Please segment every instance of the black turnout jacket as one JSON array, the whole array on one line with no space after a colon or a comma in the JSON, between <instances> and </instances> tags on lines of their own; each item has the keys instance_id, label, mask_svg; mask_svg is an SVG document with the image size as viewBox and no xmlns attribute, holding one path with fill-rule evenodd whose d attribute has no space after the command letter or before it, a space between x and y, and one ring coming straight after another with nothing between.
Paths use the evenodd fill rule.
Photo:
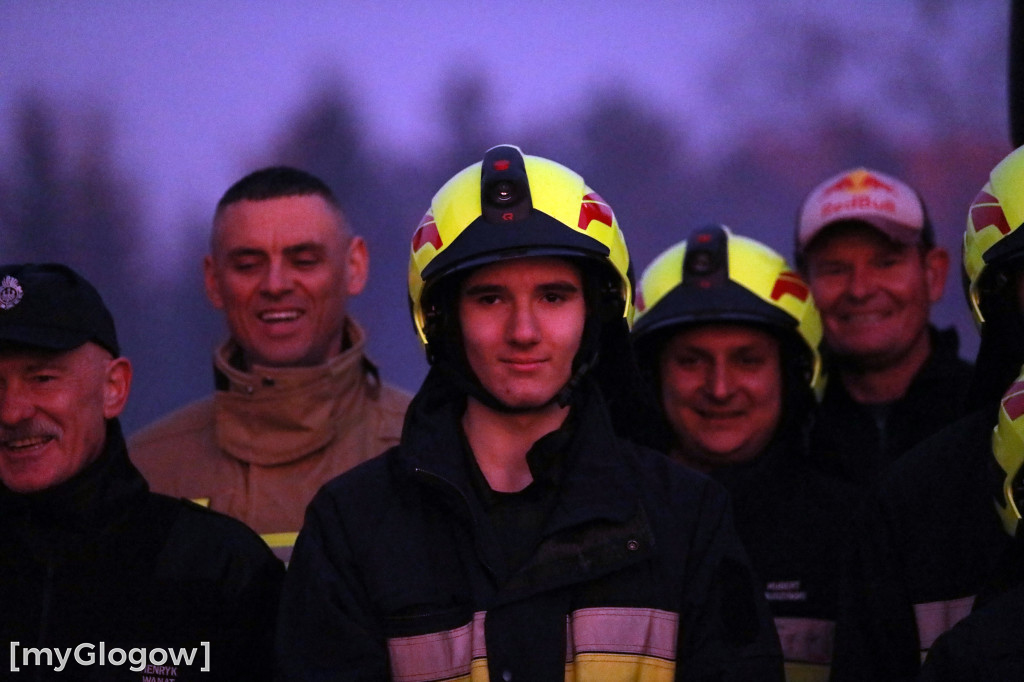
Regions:
<instances>
[{"instance_id":1,"label":"black turnout jacket","mask_svg":"<svg viewBox=\"0 0 1024 682\"><path fill-rule=\"evenodd\" d=\"M290 680L531 680L781 680L782 670L778 641L758 585L733 528L727 495L717 483L670 461L667 457L615 437L600 392L584 383L564 428L554 434L558 461L548 508L527 551L507 551L473 480L473 463L459 426L466 400L432 373L410 407L400 445L328 483L312 501L286 578L278 640L280 676Z\"/></svg>"},{"instance_id":2,"label":"black turnout jacket","mask_svg":"<svg viewBox=\"0 0 1024 682\"><path fill-rule=\"evenodd\" d=\"M0 486L0 679L25 680L268 680L274 619L284 568L257 535L239 522L189 503L150 493L147 484L129 461L117 420L108 422L106 448L99 458L69 480L38 493L18 494Z\"/></svg>"},{"instance_id":3,"label":"black turnout jacket","mask_svg":"<svg viewBox=\"0 0 1024 682\"><path fill-rule=\"evenodd\" d=\"M834 682L915 680L921 663L937 637L971 612L977 595L988 588L1003 554L1012 546L993 505L996 486L990 474L992 433L999 405L990 405L951 425L904 455L855 517L844 567L832 678Z\"/></svg>"},{"instance_id":4,"label":"black turnout jacket","mask_svg":"<svg viewBox=\"0 0 1024 682\"><path fill-rule=\"evenodd\" d=\"M794 427L776 437L768 447L752 461L718 469L711 474L732 495L736 527L762 585L780 637L788 679L804 682L824 682L829 676L839 595L839 570L844 547L848 541L849 520L862 498L859 490L846 482L814 470L805 460L802 434Z\"/></svg>"},{"instance_id":5,"label":"black turnout jacket","mask_svg":"<svg viewBox=\"0 0 1024 682\"><path fill-rule=\"evenodd\" d=\"M930 327L932 350L926 362L914 377L904 396L888 405L884 410L856 402L848 392L833 369L814 422L810 452L816 459L816 465L828 472L866 489L874 487L894 461L911 448L931 435L965 415L967 397L972 376L972 366L958 356L959 339L954 329L937 330Z\"/></svg>"}]
</instances>

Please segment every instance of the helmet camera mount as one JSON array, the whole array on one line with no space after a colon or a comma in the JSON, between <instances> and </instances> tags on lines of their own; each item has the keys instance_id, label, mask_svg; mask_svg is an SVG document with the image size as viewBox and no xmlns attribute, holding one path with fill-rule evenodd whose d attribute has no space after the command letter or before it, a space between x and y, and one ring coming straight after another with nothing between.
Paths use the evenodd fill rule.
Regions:
<instances>
[{"instance_id":1,"label":"helmet camera mount","mask_svg":"<svg viewBox=\"0 0 1024 682\"><path fill-rule=\"evenodd\" d=\"M694 231L687 240L687 248L683 263L682 286L704 289L721 288L729 283L728 260L728 237L721 225L710 225Z\"/></svg>"},{"instance_id":2,"label":"helmet camera mount","mask_svg":"<svg viewBox=\"0 0 1024 682\"><path fill-rule=\"evenodd\" d=\"M490 149L485 153L481 170L481 202L482 216L486 222L499 225L520 221L528 218L532 210L532 199L524 159L519 149L510 145L500 145Z\"/></svg>"}]
</instances>

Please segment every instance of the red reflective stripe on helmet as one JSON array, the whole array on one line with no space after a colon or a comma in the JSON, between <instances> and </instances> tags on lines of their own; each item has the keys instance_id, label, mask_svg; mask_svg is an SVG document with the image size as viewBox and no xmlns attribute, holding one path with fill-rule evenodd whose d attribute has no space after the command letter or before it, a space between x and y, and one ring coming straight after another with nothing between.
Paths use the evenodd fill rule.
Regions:
<instances>
[{"instance_id":1,"label":"red reflective stripe on helmet","mask_svg":"<svg viewBox=\"0 0 1024 682\"><path fill-rule=\"evenodd\" d=\"M780 273L774 285L770 296L773 301L778 301L783 295L788 294L793 296L802 302L807 300L809 293L809 289L797 273L790 271L785 271Z\"/></svg>"},{"instance_id":2,"label":"red reflective stripe on helmet","mask_svg":"<svg viewBox=\"0 0 1024 682\"><path fill-rule=\"evenodd\" d=\"M976 232L989 226L995 226L1004 235L1009 234L1012 230L1007 221L1004 213L997 199L989 193L982 190L973 201L970 210L971 221Z\"/></svg>"},{"instance_id":3,"label":"red reflective stripe on helmet","mask_svg":"<svg viewBox=\"0 0 1024 682\"><path fill-rule=\"evenodd\" d=\"M1018 381L1012 385L1006 393L1002 402L1003 408L1012 422L1024 414L1024 381Z\"/></svg>"},{"instance_id":4,"label":"red reflective stripe on helmet","mask_svg":"<svg viewBox=\"0 0 1024 682\"><path fill-rule=\"evenodd\" d=\"M429 212L424 216L419 225L414 233L412 241L412 248L414 252L419 251L421 247L428 243L432 244L436 249L440 249L443 244L432 214Z\"/></svg>"},{"instance_id":5,"label":"red reflective stripe on helmet","mask_svg":"<svg viewBox=\"0 0 1024 682\"><path fill-rule=\"evenodd\" d=\"M591 192L583 197L581 205L578 227L583 230L587 229L591 221L598 220L610 227L613 227L614 219L612 209L596 192Z\"/></svg>"}]
</instances>

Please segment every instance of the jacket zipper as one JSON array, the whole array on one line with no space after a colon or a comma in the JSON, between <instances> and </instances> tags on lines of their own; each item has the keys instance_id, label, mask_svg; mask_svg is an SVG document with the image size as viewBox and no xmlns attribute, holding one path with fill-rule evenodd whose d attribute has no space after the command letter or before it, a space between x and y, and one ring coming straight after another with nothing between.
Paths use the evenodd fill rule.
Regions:
<instances>
[{"instance_id":1,"label":"jacket zipper","mask_svg":"<svg viewBox=\"0 0 1024 682\"><path fill-rule=\"evenodd\" d=\"M479 522L475 515L469 500L463 491L457 486L449 480L438 474L432 472L428 470L416 467L413 472L417 474L449 488L453 491L462 502L471 520L474 534L478 533ZM498 575L494 569L481 554L478 543L475 542L477 557L486 570L493 576Z\"/></svg>"},{"instance_id":2,"label":"jacket zipper","mask_svg":"<svg viewBox=\"0 0 1024 682\"><path fill-rule=\"evenodd\" d=\"M47 552L46 571L42 599L39 630L37 639L38 645L41 648L46 646L48 642L48 635L54 577L55 570L54 565L53 551L52 548ZM43 679L43 667L40 665L36 667L34 679L38 681Z\"/></svg>"}]
</instances>

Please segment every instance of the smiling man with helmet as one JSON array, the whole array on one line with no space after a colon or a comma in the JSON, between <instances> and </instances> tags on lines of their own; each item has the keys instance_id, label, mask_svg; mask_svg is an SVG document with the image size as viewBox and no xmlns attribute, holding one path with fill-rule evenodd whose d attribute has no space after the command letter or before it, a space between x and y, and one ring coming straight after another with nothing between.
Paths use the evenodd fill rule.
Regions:
<instances>
[{"instance_id":1,"label":"smiling man with helmet","mask_svg":"<svg viewBox=\"0 0 1024 682\"><path fill-rule=\"evenodd\" d=\"M611 207L569 168L501 145L442 186L413 236L409 277L412 318L432 367L410 407L399 446L329 483L311 503L288 575L278 642L278 665L284 679L506 680L707 679L779 680L782 674L777 639L730 517L726 494L719 485L621 437L644 420L642 394L631 387L627 329L634 309L628 250Z\"/></svg>"},{"instance_id":2,"label":"smiling man with helmet","mask_svg":"<svg viewBox=\"0 0 1024 682\"><path fill-rule=\"evenodd\" d=\"M672 434L671 455L692 467L707 472L732 494L737 527L769 602L780 637L789 680L826 680L829 673L838 587L837 567L843 535L838 530L857 497L848 485L807 468L805 432L820 382L821 321L808 287L777 253L756 241L732 233L726 226L714 225L694 230L687 239L665 250L645 271L639 284L637 320L632 332L638 360L656 393Z\"/></svg>"},{"instance_id":3,"label":"smiling man with helmet","mask_svg":"<svg viewBox=\"0 0 1024 682\"><path fill-rule=\"evenodd\" d=\"M834 681L915 679L922 659L938 637L978 606L992 579L993 571L1011 543L993 503L993 491L1000 506L1004 506L1005 471L993 479L993 434L1000 412L1000 400L1024 365L1024 299L1020 288L1024 264L1024 149L1018 149L998 163L968 210L963 250L963 275L968 301L980 330L981 342L968 402L975 410L907 453L882 482L855 524L837 631Z\"/></svg>"}]
</instances>

